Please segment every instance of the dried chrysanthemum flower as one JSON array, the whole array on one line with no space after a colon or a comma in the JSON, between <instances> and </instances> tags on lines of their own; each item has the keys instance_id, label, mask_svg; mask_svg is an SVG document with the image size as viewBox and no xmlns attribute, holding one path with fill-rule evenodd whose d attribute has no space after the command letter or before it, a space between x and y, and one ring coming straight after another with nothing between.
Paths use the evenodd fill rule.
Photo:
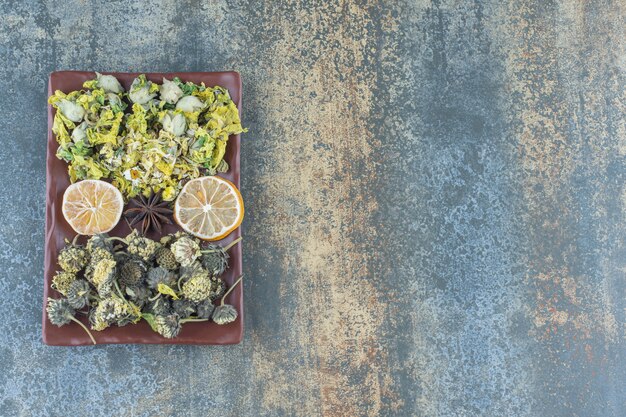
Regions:
<instances>
[{"instance_id":1,"label":"dried chrysanthemum flower","mask_svg":"<svg viewBox=\"0 0 626 417\"><path fill-rule=\"evenodd\" d=\"M80 279L73 281L67 293L67 298L68 302L72 308L77 309L83 308L89 301L89 294L91 290L89 283L83 279Z\"/></svg>"},{"instance_id":2,"label":"dried chrysanthemum flower","mask_svg":"<svg viewBox=\"0 0 626 417\"><path fill-rule=\"evenodd\" d=\"M116 268L116 262L113 260L103 259L94 266L94 270L92 278L92 283L96 286L100 285L102 282L107 281L115 274Z\"/></svg>"},{"instance_id":3,"label":"dried chrysanthemum flower","mask_svg":"<svg viewBox=\"0 0 626 417\"><path fill-rule=\"evenodd\" d=\"M113 261L115 260L114 256L112 252L102 247L94 247L90 252L91 256L90 260L84 272L85 278L89 281L93 283L93 275L95 267L100 261L104 260Z\"/></svg>"},{"instance_id":4,"label":"dried chrysanthemum flower","mask_svg":"<svg viewBox=\"0 0 626 417\"><path fill-rule=\"evenodd\" d=\"M146 262L151 262L154 258L158 249L162 246L153 240L139 235L136 229L124 239L127 244L127 252L132 255L136 256Z\"/></svg>"},{"instance_id":5,"label":"dried chrysanthemum flower","mask_svg":"<svg viewBox=\"0 0 626 417\"><path fill-rule=\"evenodd\" d=\"M114 260L115 258L111 248L111 250L103 247L96 247L90 251L91 256L90 263L94 265L103 260Z\"/></svg>"},{"instance_id":6,"label":"dried chrysanthemum flower","mask_svg":"<svg viewBox=\"0 0 626 417\"><path fill-rule=\"evenodd\" d=\"M228 267L228 261L229 257L228 250L243 239L240 237L235 240L225 247L215 244L210 244L204 249L202 251L201 261L204 268L208 270L213 276L219 276L223 274Z\"/></svg>"},{"instance_id":7,"label":"dried chrysanthemum flower","mask_svg":"<svg viewBox=\"0 0 626 417\"><path fill-rule=\"evenodd\" d=\"M196 238L192 235L184 231L178 231L174 233L166 236L165 236L160 239L160 242L164 245L170 245L170 246L179 239L184 237L189 238L198 242L199 244L200 240Z\"/></svg>"},{"instance_id":8,"label":"dried chrysanthemum flower","mask_svg":"<svg viewBox=\"0 0 626 417\"><path fill-rule=\"evenodd\" d=\"M150 297L151 293L149 289L145 286L145 282L140 285L134 286L129 286L124 289L129 298L136 304L140 306L145 305L148 301Z\"/></svg>"},{"instance_id":9,"label":"dried chrysanthemum flower","mask_svg":"<svg viewBox=\"0 0 626 417\"><path fill-rule=\"evenodd\" d=\"M146 267L144 263L140 261L133 259L127 259L120 264L118 268L119 280L120 284L127 286L138 286L142 281L144 277L146 271Z\"/></svg>"},{"instance_id":10,"label":"dried chrysanthemum flower","mask_svg":"<svg viewBox=\"0 0 626 417\"><path fill-rule=\"evenodd\" d=\"M209 274L205 272L200 272L190 277L182 286L182 294L185 298L194 302L201 302L210 298L212 283Z\"/></svg>"},{"instance_id":11,"label":"dried chrysanthemum flower","mask_svg":"<svg viewBox=\"0 0 626 417\"><path fill-rule=\"evenodd\" d=\"M54 277L53 276L51 287L63 295L67 295L69 289L71 284L77 279L76 274L64 271L58 271Z\"/></svg>"},{"instance_id":12,"label":"dried chrysanthemum flower","mask_svg":"<svg viewBox=\"0 0 626 417\"><path fill-rule=\"evenodd\" d=\"M210 298L211 300L215 300L221 298L224 294L226 290L226 285L224 281L222 279L218 278L213 278L211 281L211 289Z\"/></svg>"},{"instance_id":13,"label":"dried chrysanthemum flower","mask_svg":"<svg viewBox=\"0 0 626 417\"><path fill-rule=\"evenodd\" d=\"M57 261L59 265L65 272L76 273L82 270L89 263L89 255L85 249L72 243L62 249L59 253Z\"/></svg>"},{"instance_id":14,"label":"dried chrysanthemum flower","mask_svg":"<svg viewBox=\"0 0 626 417\"><path fill-rule=\"evenodd\" d=\"M190 317L195 311L195 304L189 300L184 299L172 300L172 308L175 313L179 315L180 318L184 319Z\"/></svg>"},{"instance_id":15,"label":"dried chrysanthemum flower","mask_svg":"<svg viewBox=\"0 0 626 417\"><path fill-rule=\"evenodd\" d=\"M182 266L188 266L192 264L201 254L200 248L198 243L194 240L188 237L181 237L171 244L171 250L175 257L177 261Z\"/></svg>"},{"instance_id":16,"label":"dried chrysanthemum flower","mask_svg":"<svg viewBox=\"0 0 626 417\"><path fill-rule=\"evenodd\" d=\"M178 268L178 264L174 255L170 249L166 247L162 247L157 251L155 261L159 266L168 270L174 270Z\"/></svg>"},{"instance_id":17,"label":"dried chrysanthemum flower","mask_svg":"<svg viewBox=\"0 0 626 417\"><path fill-rule=\"evenodd\" d=\"M93 252L96 248L103 249L108 252L113 252L113 244L108 235L106 234L97 234L92 236L88 239L86 247L89 252Z\"/></svg>"},{"instance_id":18,"label":"dried chrysanthemum flower","mask_svg":"<svg viewBox=\"0 0 626 417\"><path fill-rule=\"evenodd\" d=\"M98 303L93 314L92 325L92 329L98 331L104 330L111 325L133 314L133 312L127 302L117 297L110 297L108 298L104 298Z\"/></svg>"},{"instance_id":19,"label":"dried chrysanthemum flower","mask_svg":"<svg viewBox=\"0 0 626 417\"><path fill-rule=\"evenodd\" d=\"M93 272L91 276L91 281L94 285L98 293L101 297L108 297L112 292L115 280L116 262L112 260L104 259L95 265Z\"/></svg>"},{"instance_id":20,"label":"dried chrysanthemum flower","mask_svg":"<svg viewBox=\"0 0 626 417\"><path fill-rule=\"evenodd\" d=\"M46 309L50 322L55 325L59 327L70 323L71 319L74 315L74 310L68 302L67 299L55 299L49 298Z\"/></svg>"},{"instance_id":21,"label":"dried chrysanthemum flower","mask_svg":"<svg viewBox=\"0 0 626 417\"><path fill-rule=\"evenodd\" d=\"M80 325L86 332L89 336L93 344L97 344L91 333L86 326L74 317L74 310L69 303L67 299L56 299L48 298L46 309L47 314L49 319L52 324L60 327L67 324L72 321Z\"/></svg>"},{"instance_id":22,"label":"dried chrysanthemum flower","mask_svg":"<svg viewBox=\"0 0 626 417\"><path fill-rule=\"evenodd\" d=\"M215 308L215 306L211 300L207 300L197 304L196 309L196 315L198 318L205 319L209 319L211 316Z\"/></svg>"},{"instance_id":23,"label":"dried chrysanthemum flower","mask_svg":"<svg viewBox=\"0 0 626 417\"><path fill-rule=\"evenodd\" d=\"M166 269L162 267L151 268L148 272L147 281L149 287L156 290L159 284L163 284L172 287L176 282L176 276L173 272Z\"/></svg>"},{"instance_id":24,"label":"dried chrysanthemum flower","mask_svg":"<svg viewBox=\"0 0 626 417\"><path fill-rule=\"evenodd\" d=\"M203 273L209 273L202 266L199 261L195 261L188 266L181 266L179 270L179 275L183 281L187 280L192 276L196 274Z\"/></svg>"},{"instance_id":25,"label":"dried chrysanthemum flower","mask_svg":"<svg viewBox=\"0 0 626 417\"><path fill-rule=\"evenodd\" d=\"M166 298L162 297L158 297L148 303L146 310L151 313L155 315L166 315L172 312L171 304Z\"/></svg>"},{"instance_id":26,"label":"dried chrysanthemum flower","mask_svg":"<svg viewBox=\"0 0 626 417\"><path fill-rule=\"evenodd\" d=\"M235 307L229 304L225 304L225 299L232 290L242 281L243 275L236 280L226 293L222 297L220 305L216 307L212 314L212 318L214 322L220 325L226 324L234 321L238 318L238 313Z\"/></svg>"},{"instance_id":27,"label":"dried chrysanthemum flower","mask_svg":"<svg viewBox=\"0 0 626 417\"><path fill-rule=\"evenodd\" d=\"M173 338L178 335L182 328L180 321L180 317L175 313L165 315L157 315L155 318L155 325L157 332L161 335L166 338Z\"/></svg>"},{"instance_id":28,"label":"dried chrysanthemum flower","mask_svg":"<svg viewBox=\"0 0 626 417\"><path fill-rule=\"evenodd\" d=\"M215 323L222 325L230 323L236 320L238 314L236 309L232 305L228 304L223 304L225 305L220 305L216 307L212 315L212 318Z\"/></svg>"}]
</instances>

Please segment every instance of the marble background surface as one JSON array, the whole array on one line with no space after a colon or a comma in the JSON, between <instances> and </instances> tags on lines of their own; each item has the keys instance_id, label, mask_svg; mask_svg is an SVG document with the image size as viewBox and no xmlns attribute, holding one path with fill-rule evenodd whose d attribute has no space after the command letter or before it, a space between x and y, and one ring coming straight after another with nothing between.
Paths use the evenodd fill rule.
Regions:
<instances>
[{"instance_id":1,"label":"marble background surface","mask_svg":"<svg viewBox=\"0 0 626 417\"><path fill-rule=\"evenodd\" d=\"M621 416L626 408L625 312L626 236L625 2L617 0L215 1L24 1L0 3L0 182L0 296L0 416ZM248 213L243 225L246 318L244 343L233 347L129 346L55 348L43 346L41 336L47 76L60 69L128 71L240 71L244 84L243 120L250 132L242 137L242 190Z\"/></svg>"}]
</instances>

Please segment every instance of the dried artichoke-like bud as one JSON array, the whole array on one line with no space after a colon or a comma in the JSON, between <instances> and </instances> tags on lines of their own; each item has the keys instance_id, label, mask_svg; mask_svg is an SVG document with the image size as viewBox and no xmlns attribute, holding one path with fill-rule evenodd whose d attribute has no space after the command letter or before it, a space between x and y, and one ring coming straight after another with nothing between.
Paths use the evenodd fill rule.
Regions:
<instances>
[{"instance_id":1,"label":"dried artichoke-like bud","mask_svg":"<svg viewBox=\"0 0 626 417\"><path fill-rule=\"evenodd\" d=\"M67 324L71 321L74 314L74 310L69 303L67 299L56 299L48 298L48 302L46 308L47 314L50 321L54 325L59 327Z\"/></svg>"},{"instance_id":2,"label":"dried artichoke-like bud","mask_svg":"<svg viewBox=\"0 0 626 417\"><path fill-rule=\"evenodd\" d=\"M64 295L66 295L72 283L77 280L76 274L64 271L58 271L56 275L53 277L51 287L55 290Z\"/></svg>"},{"instance_id":3,"label":"dried artichoke-like bud","mask_svg":"<svg viewBox=\"0 0 626 417\"><path fill-rule=\"evenodd\" d=\"M69 245L59 251L58 260L58 264L64 271L72 273L77 273L87 266L89 259L89 255L85 249L79 246L73 245Z\"/></svg>"},{"instance_id":4,"label":"dried artichoke-like bud","mask_svg":"<svg viewBox=\"0 0 626 417\"><path fill-rule=\"evenodd\" d=\"M178 314L181 319L189 318L195 311L195 304L189 300L183 299L180 299L172 301L172 308L175 313Z\"/></svg>"},{"instance_id":5,"label":"dried artichoke-like bud","mask_svg":"<svg viewBox=\"0 0 626 417\"><path fill-rule=\"evenodd\" d=\"M148 272L147 282L149 287L153 289L157 289L158 285L162 284L166 285L170 287L176 284L176 276L173 272L166 269L162 267L157 267L155 268L151 268Z\"/></svg>"},{"instance_id":6,"label":"dried artichoke-like bud","mask_svg":"<svg viewBox=\"0 0 626 417\"><path fill-rule=\"evenodd\" d=\"M92 236L88 239L86 247L91 254L96 248L103 249L108 252L113 252L113 244L108 235L106 234L97 234Z\"/></svg>"},{"instance_id":7,"label":"dried artichoke-like bud","mask_svg":"<svg viewBox=\"0 0 626 417\"><path fill-rule=\"evenodd\" d=\"M200 247L198 243L194 240L185 236L178 239L173 243L171 245L171 250L175 257L177 262L181 264L181 266L190 266L201 254Z\"/></svg>"},{"instance_id":8,"label":"dried artichoke-like bud","mask_svg":"<svg viewBox=\"0 0 626 417\"><path fill-rule=\"evenodd\" d=\"M159 266L168 270L174 270L178 268L178 264L174 255L170 249L166 247L162 247L157 251L155 261Z\"/></svg>"},{"instance_id":9,"label":"dried artichoke-like bud","mask_svg":"<svg viewBox=\"0 0 626 417\"><path fill-rule=\"evenodd\" d=\"M85 280L81 279L77 279L71 284L67 294L67 298L68 302L72 308L77 309L83 308L89 301L89 294L91 290L89 283Z\"/></svg>"},{"instance_id":10,"label":"dried artichoke-like bud","mask_svg":"<svg viewBox=\"0 0 626 417\"><path fill-rule=\"evenodd\" d=\"M127 236L125 240L127 243L127 252L131 255L136 256L149 264L154 258L157 251L161 246L159 243L153 240L139 235L139 234L135 228L132 233Z\"/></svg>"},{"instance_id":11,"label":"dried artichoke-like bud","mask_svg":"<svg viewBox=\"0 0 626 417\"><path fill-rule=\"evenodd\" d=\"M159 315L155 317L155 325L157 332L161 335L166 338L173 338L177 336L181 330L182 326L180 322L180 317L175 313L165 315Z\"/></svg>"},{"instance_id":12,"label":"dried artichoke-like bud","mask_svg":"<svg viewBox=\"0 0 626 417\"><path fill-rule=\"evenodd\" d=\"M146 266L143 262L131 259L128 259L120 264L118 268L119 280L120 283L126 286L138 286L142 281L145 275L146 270Z\"/></svg>"},{"instance_id":13,"label":"dried artichoke-like bud","mask_svg":"<svg viewBox=\"0 0 626 417\"><path fill-rule=\"evenodd\" d=\"M212 283L209 275L205 272L200 272L190 277L182 286L182 295L187 299L197 303L207 300L210 298Z\"/></svg>"},{"instance_id":14,"label":"dried artichoke-like bud","mask_svg":"<svg viewBox=\"0 0 626 417\"><path fill-rule=\"evenodd\" d=\"M197 304L196 309L196 314L198 318L203 319L209 319L215 309L215 306L211 300L207 300Z\"/></svg>"},{"instance_id":15,"label":"dried artichoke-like bud","mask_svg":"<svg viewBox=\"0 0 626 417\"><path fill-rule=\"evenodd\" d=\"M236 320L238 316L237 310L232 305L228 304L223 304L225 305L220 305L216 307L212 315L212 318L215 323L222 325L230 323Z\"/></svg>"},{"instance_id":16,"label":"dried artichoke-like bud","mask_svg":"<svg viewBox=\"0 0 626 417\"><path fill-rule=\"evenodd\" d=\"M213 278L211 281L211 290L210 299L212 300L216 300L220 298L224 295L226 290L226 285L225 283L222 279L218 278Z\"/></svg>"}]
</instances>

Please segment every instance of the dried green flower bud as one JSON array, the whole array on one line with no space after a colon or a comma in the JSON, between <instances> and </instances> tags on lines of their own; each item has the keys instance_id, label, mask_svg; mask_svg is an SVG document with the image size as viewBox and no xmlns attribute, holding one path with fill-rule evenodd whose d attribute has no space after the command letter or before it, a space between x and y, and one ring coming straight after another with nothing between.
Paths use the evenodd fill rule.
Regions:
<instances>
[{"instance_id":1,"label":"dried green flower bud","mask_svg":"<svg viewBox=\"0 0 626 417\"><path fill-rule=\"evenodd\" d=\"M202 251L202 255L201 260L203 267L209 271L213 276L219 276L223 274L228 267L228 262L229 256L227 252L219 245L212 244Z\"/></svg>"},{"instance_id":2,"label":"dried green flower bud","mask_svg":"<svg viewBox=\"0 0 626 417\"><path fill-rule=\"evenodd\" d=\"M89 260L89 255L85 249L81 247L73 245L70 245L60 250L58 257L58 264L64 271L72 273L76 273L82 270L88 264Z\"/></svg>"},{"instance_id":3,"label":"dried green flower bud","mask_svg":"<svg viewBox=\"0 0 626 417\"><path fill-rule=\"evenodd\" d=\"M146 271L146 267L144 263L140 261L131 259L128 259L120 264L118 268L119 280L120 284L127 286L138 286L142 281L144 277Z\"/></svg>"},{"instance_id":4,"label":"dried green flower bud","mask_svg":"<svg viewBox=\"0 0 626 417\"><path fill-rule=\"evenodd\" d=\"M48 302L46 308L47 314L49 319L52 324L60 327L69 323L74 315L74 311L66 299L56 299L48 298Z\"/></svg>"},{"instance_id":5,"label":"dried green flower bud","mask_svg":"<svg viewBox=\"0 0 626 417\"><path fill-rule=\"evenodd\" d=\"M108 252L113 252L113 244L108 235L106 234L98 234L90 237L87 243L86 247L89 252L93 252L96 248L103 249Z\"/></svg>"},{"instance_id":6,"label":"dried green flower bud","mask_svg":"<svg viewBox=\"0 0 626 417\"><path fill-rule=\"evenodd\" d=\"M77 279L76 274L64 271L58 271L56 275L53 277L51 287L63 295L67 295L69 289L71 284Z\"/></svg>"},{"instance_id":7,"label":"dried green flower bud","mask_svg":"<svg viewBox=\"0 0 626 417\"><path fill-rule=\"evenodd\" d=\"M181 266L188 266L192 264L201 254L200 247L198 243L194 240L188 237L181 237L174 242L171 246L171 250L176 258L177 262L181 264Z\"/></svg>"},{"instance_id":8,"label":"dried green flower bud","mask_svg":"<svg viewBox=\"0 0 626 417\"><path fill-rule=\"evenodd\" d=\"M128 245L127 248L127 252L131 255L136 256L146 262L151 262L154 258L157 251L161 246L158 242L148 238L140 236L136 229L125 238Z\"/></svg>"},{"instance_id":9,"label":"dried green flower bud","mask_svg":"<svg viewBox=\"0 0 626 417\"><path fill-rule=\"evenodd\" d=\"M166 247L160 247L156 254L156 262L159 266L168 270L174 270L178 268L178 264L174 255L170 249Z\"/></svg>"},{"instance_id":10,"label":"dried green flower bud","mask_svg":"<svg viewBox=\"0 0 626 417\"><path fill-rule=\"evenodd\" d=\"M189 300L184 299L172 300L172 308L175 313L179 315L182 319L190 317L195 311L195 304Z\"/></svg>"},{"instance_id":11,"label":"dried green flower bud","mask_svg":"<svg viewBox=\"0 0 626 417\"><path fill-rule=\"evenodd\" d=\"M213 321L219 325L227 324L235 321L238 316L237 310L232 305L228 304L224 304L216 307L212 315Z\"/></svg>"},{"instance_id":12,"label":"dried green flower bud","mask_svg":"<svg viewBox=\"0 0 626 417\"><path fill-rule=\"evenodd\" d=\"M201 272L192 276L182 285L182 295L187 299L198 303L209 299L210 298L212 283L209 275L205 272Z\"/></svg>"},{"instance_id":13,"label":"dried green flower bud","mask_svg":"<svg viewBox=\"0 0 626 417\"><path fill-rule=\"evenodd\" d=\"M166 338L173 338L178 335L182 328L178 314L174 313L167 315L159 315L155 317L155 323L157 332L161 335Z\"/></svg>"},{"instance_id":14,"label":"dried green flower bud","mask_svg":"<svg viewBox=\"0 0 626 417\"><path fill-rule=\"evenodd\" d=\"M155 315L169 315L172 311L170 302L164 297L160 297L155 300L149 303L147 307L147 311L152 313Z\"/></svg>"},{"instance_id":15,"label":"dried green flower bud","mask_svg":"<svg viewBox=\"0 0 626 417\"><path fill-rule=\"evenodd\" d=\"M150 290L146 287L144 283L140 285L136 286L129 286L124 289L126 293L132 301L138 305L143 306L147 302L151 295Z\"/></svg>"},{"instance_id":16,"label":"dried green flower bud","mask_svg":"<svg viewBox=\"0 0 626 417\"><path fill-rule=\"evenodd\" d=\"M211 318L211 316L215 308L215 306L211 300L207 300L200 303L196 306L196 313L197 317L203 319L207 319Z\"/></svg>"},{"instance_id":17,"label":"dried green flower bud","mask_svg":"<svg viewBox=\"0 0 626 417\"><path fill-rule=\"evenodd\" d=\"M89 294L91 290L89 283L86 280L80 279L73 281L68 291L67 296L68 302L72 308L77 309L83 308L84 306L88 304L89 298Z\"/></svg>"},{"instance_id":18,"label":"dried green flower bud","mask_svg":"<svg viewBox=\"0 0 626 417\"><path fill-rule=\"evenodd\" d=\"M159 284L164 284L171 287L176 284L176 276L173 272L161 267L157 267L155 268L151 268L148 272L147 282L149 287L156 290Z\"/></svg>"}]
</instances>

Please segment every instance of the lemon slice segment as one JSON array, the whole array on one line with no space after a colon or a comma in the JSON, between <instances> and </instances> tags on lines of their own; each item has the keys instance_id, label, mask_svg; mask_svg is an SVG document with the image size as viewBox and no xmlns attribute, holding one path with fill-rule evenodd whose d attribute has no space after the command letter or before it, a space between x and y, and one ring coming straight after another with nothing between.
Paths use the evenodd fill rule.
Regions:
<instances>
[{"instance_id":1,"label":"lemon slice segment","mask_svg":"<svg viewBox=\"0 0 626 417\"><path fill-rule=\"evenodd\" d=\"M62 212L66 220L77 233L83 235L91 235L108 232L119 222L123 209L124 204L122 195L118 189L109 183L98 180L84 180L68 186L63 196Z\"/></svg>"},{"instance_id":2,"label":"lemon slice segment","mask_svg":"<svg viewBox=\"0 0 626 417\"><path fill-rule=\"evenodd\" d=\"M215 176L208 176L191 180L184 186L175 203L174 212L174 219L185 231L205 240L219 240L227 236L241 224L244 216L244 209L242 196L236 187L228 180Z\"/></svg>"}]
</instances>

